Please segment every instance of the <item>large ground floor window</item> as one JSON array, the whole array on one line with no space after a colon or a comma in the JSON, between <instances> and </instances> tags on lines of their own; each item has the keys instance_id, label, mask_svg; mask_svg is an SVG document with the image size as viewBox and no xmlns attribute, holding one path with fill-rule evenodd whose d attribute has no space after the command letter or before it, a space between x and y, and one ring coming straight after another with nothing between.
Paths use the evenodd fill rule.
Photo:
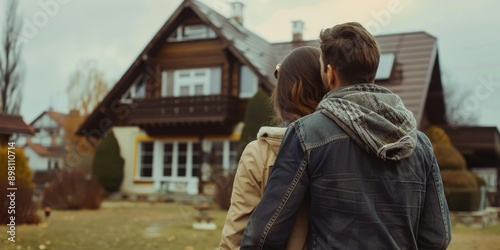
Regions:
<instances>
[{"instance_id":1,"label":"large ground floor window","mask_svg":"<svg viewBox=\"0 0 500 250\"><path fill-rule=\"evenodd\" d=\"M139 142L137 153L137 166L135 174L137 180L152 180L157 188L171 191L188 192L185 190L192 190L189 192L196 192L198 183L200 178L205 181L211 178L202 178L202 166L209 166L211 173L222 171L226 171L235 170L237 163L236 161L238 141L226 140L222 139L218 140L191 141L187 140L171 141L165 140L145 141Z\"/></svg>"}]
</instances>

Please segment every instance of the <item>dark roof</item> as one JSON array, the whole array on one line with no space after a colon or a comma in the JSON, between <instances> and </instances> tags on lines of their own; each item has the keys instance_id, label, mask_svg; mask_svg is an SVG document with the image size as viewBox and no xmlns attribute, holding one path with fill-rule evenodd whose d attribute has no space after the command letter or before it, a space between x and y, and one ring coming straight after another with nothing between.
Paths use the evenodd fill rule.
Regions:
<instances>
[{"instance_id":1,"label":"dark roof","mask_svg":"<svg viewBox=\"0 0 500 250\"><path fill-rule=\"evenodd\" d=\"M417 120L417 124L421 123L428 92L434 67L437 62L437 45L436 38L424 32L415 32L411 33L407 33L377 36L376 38L382 53L396 53L396 62L401 67L402 77L400 84L385 86L400 96L407 108L412 111Z\"/></svg>"},{"instance_id":2,"label":"dark roof","mask_svg":"<svg viewBox=\"0 0 500 250\"><path fill-rule=\"evenodd\" d=\"M251 67L261 80L267 83L274 83L274 79L273 75L276 64L271 44L259 36L244 27L243 25L232 19L229 19L200 2L193 0L188 0L184 2L191 2L193 7L193 11L198 14L201 19L207 21L209 25L213 26L215 32L224 39L228 41L233 53L237 56L241 56L241 60L247 65Z\"/></svg>"},{"instance_id":3,"label":"dark roof","mask_svg":"<svg viewBox=\"0 0 500 250\"><path fill-rule=\"evenodd\" d=\"M437 45L436 38L424 32L411 32L377 36L375 37L380 47L381 53L394 53L396 56L396 63L399 65L393 70L398 70L402 72L402 77L397 84L389 84L379 83L400 96L408 109L412 111L417 120L417 124L421 124L422 118L433 71L434 69L439 70L437 55ZM272 44L272 48L278 61L281 61L290 51L298 46L312 46L319 47L318 40L302 41L299 45L292 42L278 43ZM439 75L433 84L440 85L433 87L438 90L442 90L442 88ZM444 106L441 100L440 105ZM440 109L444 111L444 107Z\"/></svg>"},{"instance_id":4,"label":"dark roof","mask_svg":"<svg viewBox=\"0 0 500 250\"><path fill-rule=\"evenodd\" d=\"M5 114L0 114L0 134L8 134L6 135L17 133L33 135L34 134L34 130L29 126L25 123L21 116Z\"/></svg>"}]
</instances>

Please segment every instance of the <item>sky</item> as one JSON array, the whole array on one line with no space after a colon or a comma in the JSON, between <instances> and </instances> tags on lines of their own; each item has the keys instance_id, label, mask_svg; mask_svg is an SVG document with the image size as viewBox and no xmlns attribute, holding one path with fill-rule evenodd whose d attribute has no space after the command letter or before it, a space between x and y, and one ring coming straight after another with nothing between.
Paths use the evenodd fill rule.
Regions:
<instances>
[{"instance_id":1,"label":"sky","mask_svg":"<svg viewBox=\"0 0 500 250\"><path fill-rule=\"evenodd\" d=\"M500 43L500 14L500 1L432 0L307 0L241 0L245 5L243 15L244 26L272 43L291 40L291 20L301 20L305 23L304 40L316 39L321 29L349 21L358 21L375 35L423 31L437 38L440 64L444 87L470 93L463 101L463 108L479 116L479 125L500 127ZM28 123L50 107L55 111L68 112L67 87L71 75L83 61L91 61L104 72L110 88L114 85L182 1L177 0L19 0L19 9L25 23L21 34L24 40L23 58L24 72L24 87L21 114ZM230 14L229 0L200 0L226 16ZM4 0L0 0L0 23L3 28Z\"/></svg>"}]
</instances>

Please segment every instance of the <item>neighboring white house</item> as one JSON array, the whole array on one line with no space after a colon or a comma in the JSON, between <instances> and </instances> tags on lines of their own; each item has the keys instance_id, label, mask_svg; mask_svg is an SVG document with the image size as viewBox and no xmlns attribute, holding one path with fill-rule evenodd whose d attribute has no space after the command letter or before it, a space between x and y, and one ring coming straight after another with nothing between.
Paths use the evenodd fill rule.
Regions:
<instances>
[{"instance_id":1,"label":"neighboring white house","mask_svg":"<svg viewBox=\"0 0 500 250\"><path fill-rule=\"evenodd\" d=\"M52 111L45 111L34 120L30 125L35 130L35 135L23 137L19 138L18 143L24 146L24 150L29 162L29 165L35 174L37 172L55 169L60 169L64 166L65 148L65 131L64 126L68 115Z\"/></svg>"}]
</instances>

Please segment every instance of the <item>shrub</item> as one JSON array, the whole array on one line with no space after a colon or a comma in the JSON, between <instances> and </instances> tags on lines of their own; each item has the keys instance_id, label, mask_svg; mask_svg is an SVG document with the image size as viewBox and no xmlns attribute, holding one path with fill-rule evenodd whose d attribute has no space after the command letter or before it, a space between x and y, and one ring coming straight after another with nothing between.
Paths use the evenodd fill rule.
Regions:
<instances>
[{"instance_id":1,"label":"shrub","mask_svg":"<svg viewBox=\"0 0 500 250\"><path fill-rule=\"evenodd\" d=\"M441 175L445 189L445 190L453 188L463 188L474 189L474 190L478 189L478 184L476 175L469 171L462 170L456 171L458 170L443 170L442 172L441 170Z\"/></svg>"},{"instance_id":2,"label":"shrub","mask_svg":"<svg viewBox=\"0 0 500 250\"><path fill-rule=\"evenodd\" d=\"M427 135L433 145L438 144L452 145L451 141L449 137L446 133L441 127L434 125L427 130L425 134Z\"/></svg>"},{"instance_id":3,"label":"shrub","mask_svg":"<svg viewBox=\"0 0 500 250\"><path fill-rule=\"evenodd\" d=\"M270 102L269 96L260 88L255 95L255 96L251 98L246 108L245 116L244 121L244 126L241 134L240 141L238 147L238 161L244 149L248 143L256 139L256 136L261 126L274 125L274 110Z\"/></svg>"},{"instance_id":4,"label":"shrub","mask_svg":"<svg viewBox=\"0 0 500 250\"><path fill-rule=\"evenodd\" d=\"M123 179L124 173L124 160L120 154L120 150L118 142L113 132L108 134L98 146L95 153L93 162L92 167L92 173L94 177L98 180L100 184L106 191L110 192L114 192L119 190Z\"/></svg>"},{"instance_id":5,"label":"shrub","mask_svg":"<svg viewBox=\"0 0 500 250\"><path fill-rule=\"evenodd\" d=\"M481 209L481 192L479 189L469 188L453 188L446 191L445 194L448 205L450 211L476 211Z\"/></svg>"},{"instance_id":6,"label":"shrub","mask_svg":"<svg viewBox=\"0 0 500 250\"><path fill-rule=\"evenodd\" d=\"M10 216L15 216L15 221L16 225L23 224L36 224L40 222L40 219L37 213L37 204L33 200L33 191L32 184L27 182L23 179L16 180L15 185L16 188L15 193L15 209L9 209L10 204L10 198L6 196L9 195L10 190L7 190L8 187L11 187L6 179L2 178L0 181L0 194L1 198L0 209L0 223L4 225L8 224L10 221ZM15 211L15 214L9 212L9 210Z\"/></svg>"},{"instance_id":7,"label":"shrub","mask_svg":"<svg viewBox=\"0 0 500 250\"><path fill-rule=\"evenodd\" d=\"M435 155L441 170L466 170L466 162L464 158L460 152L452 145L442 144L434 144L433 147Z\"/></svg>"},{"instance_id":8,"label":"shrub","mask_svg":"<svg viewBox=\"0 0 500 250\"><path fill-rule=\"evenodd\" d=\"M10 216L14 215L16 219L16 224L25 224L23 223L31 224L39 222L39 218L36 212L37 210L37 204L33 201L34 191L34 186L32 182L32 172L28 165L27 159L22 148L10 149L6 147L0 147L0 194L1 198L0 207L0 223L9 223ZM14 162L15 169L13 169L15 174L14 186L10 186L8 180L9 172L8 151L12 151L11 155L15 156L12 162ZM11 191L6 189L9 187L14 187L18 190L15 190L15 214L9 214L10 199L7 196Z\"/></svg>"},{"instance_id":9,"label":"shrub","mask_svg":"<svg viewBox=\"0 0 500 250\"><path fill-rule=\"evenodd\" d=\"M15 156L15 176L16 184L20 180L24 180L26 185L31 189L35 188L32 182L32 176L33 178L32 172L28 164L28 161L26 157L22 148L15 148L14 150L10 150L6 147L0 147L0 180L7 180L8 176L8 151L11 151L13 156Z\"/></svg>"},{"instance_id":10,"label":"shrub","mask_svg":"<svg viewBox=\"0 0 500 250\"><path fill-rule=\"evenodd\" d=\"M431 126L429 130L426 133L433 145L434 153L440 169L446 198L450 211L475 211L481 209L481 191L478 186L484 185L484 179L482 182L478 179L480 177L467 170L467 164L461 153L451 144L451 140L443 129L437 126Z\"/></svg>"},{"instance_id":11,"label":"shrub","mask_svg":"<svg viewBox=\"0 0 500 250\"><path fill-rule=\"evenodd\" d=\"M104 191L96 179L87 176L77 171L66 171L59 175L58 178L54 179L45 190L42 205L45 207L50 207L54 209L98 209L104 196Z\"/></svg>"}]
</instances>

